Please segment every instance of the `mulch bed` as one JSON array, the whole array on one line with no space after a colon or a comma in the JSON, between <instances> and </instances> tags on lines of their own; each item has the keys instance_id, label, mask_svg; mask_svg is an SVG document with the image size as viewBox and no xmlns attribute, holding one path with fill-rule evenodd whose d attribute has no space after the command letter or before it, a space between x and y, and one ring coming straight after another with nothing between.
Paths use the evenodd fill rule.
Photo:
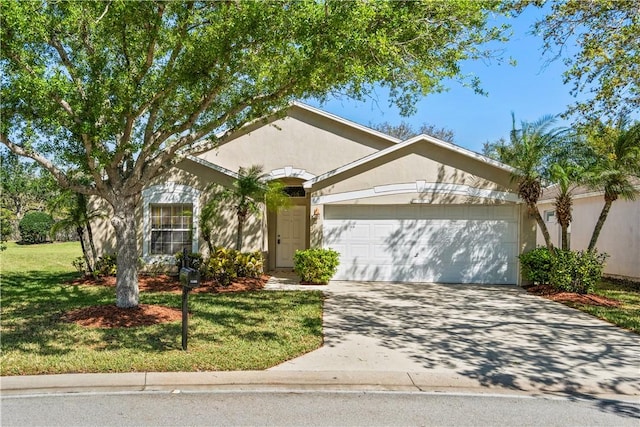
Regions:
<instances>
[{"instance_id":1,"label":"mulch bed","mask_svg":"<svg viewBox=\"0 0 640 427\"><path fill-rule=\"evenodd\" d=\"M138 307L129 309L119 308L114 305L105 305L85 307L68 312L62 316L62 320L68 322L91 328L124 328L145 326L181 320L181 310L168 307L155 305L139 304Z\"/></svg>"},{"instance_id":2,"label":"mulch bed","mask_svg":"<svg viewBox=\"0 0 640 427\"><path fill-rule=\"evenodd\" d=\"M114 305L105 305L85 307L68 312L62 316L62 320L68 322L91 328L124 328L145 326L181 320L182 315L181 310L157 305L139 304L137 308L127 309L119 308ZM191 293L220 293L252 291L262 289L271 276L263 275L258 278L239 278L228 286L222 286L213 280L203 280L201 286L192 290ZM166 275L159 275L155 276L139 276L139 291L144 292L161 292L182 293L182 287L177 277ZM84 277L67 283L71 285L86 286L100 286L115 287L116 283L115 277L102 277L98 278Z\"/></svg>"},{"instance_id":3,"label":"mulch bed","mask_svg":"<svg viewBox=\"0 0 640 427\"><path fill-rule=\"evenodd\" d=\"M269 279L270 275L263 275L258 278L239 278L228 286L223 286L212 279L201 280L201 286L192 290L191 293L218 293L239 292L252 291L262 289ZM163 292L182 293L182 287L177 276L173 276L163 275L148 276L140 275L138 280L139 290L142 292ZM105 286L112 287L116 287L116 277L110 276L95 278L88 276L67 283L72 285Z\"/></svg>"},{"instance_id":4,"label":"mulch bed","mask_svg":"<svg viewBox=\"0 0 640 427\"><path fill-rule=\"evenodd\" d=\"M582 294L560 291L550 285L534 285L525 288L528 292L554 301L563 302L568 302L594 306L613 307L621 306L620 302L603 296L591 294Z\"/></svg>"}]
</instances>

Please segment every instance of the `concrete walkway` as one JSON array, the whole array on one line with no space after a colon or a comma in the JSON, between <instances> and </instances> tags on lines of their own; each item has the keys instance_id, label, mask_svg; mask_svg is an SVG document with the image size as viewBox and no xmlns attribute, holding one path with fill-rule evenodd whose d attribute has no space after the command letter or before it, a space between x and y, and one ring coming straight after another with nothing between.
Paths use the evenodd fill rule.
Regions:
<instances>
[{"instance_id":1,"label":"concrete walkway","mask_svg":"<svg viewBox=\"0 0 640 427\"><path fill-rule=\"evenodd\" d=\"M322 289L327 295L324 316L325 343L322 348L265 371L227 372L90 374L1 377L0 384L1 393L138 390L185 390L214 389L218 390L297 389L435 391L471 391L483 393L555 393L620 399L624 395L635 401L640 394L640 337L565 306L530 295L517 287L505 286L365 283L333 282L327 286L314 287L298 285L294 274L279 274L268 284L267 289Z\"/></svg>"}]
</instances>

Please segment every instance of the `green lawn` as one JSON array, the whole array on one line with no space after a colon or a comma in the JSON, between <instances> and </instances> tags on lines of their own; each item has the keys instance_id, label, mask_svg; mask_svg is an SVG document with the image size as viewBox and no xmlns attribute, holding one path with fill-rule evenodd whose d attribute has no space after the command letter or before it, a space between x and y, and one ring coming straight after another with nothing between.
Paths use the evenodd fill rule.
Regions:
<instances>
[{"instance_id":1,"label":"green lawn","mask_svg":"<svg viewBox=\"0 0 640 427\"><path fill-rule=\"evenodd\" d=\"M115 303L115 292L113 288L69 285L64 282L77 277L70 262L81 253L78 243L60 243L21 247L10 242L7 250L0 254L2 303L1 340L1 375L84 372L235 370L264 369L317 348L322 344L322 294L318 292L280 292L264 291L233 294L190 294L189 352L181 351L181 322L165 323L147 327L110 329L93 329L62 322L59 318L67 311L81 307ZM140 303L164 305L181 309L181 295L168 293L141 293Z\"/></svg>"},{"instance_id":2,"label":"green lawn","mask_svg":"<svg viewBox=\"0 0 640 427\"><path fill-rule=\"evenodd\" d=\"M594 293L600 295L619 301L622 303L619 307L603 307L572 303L566 303L566 304L604 320L634 332L640 334L640 284L628 282L616 281L604 279L597 285Z\"/></svg>"}]
</instances>

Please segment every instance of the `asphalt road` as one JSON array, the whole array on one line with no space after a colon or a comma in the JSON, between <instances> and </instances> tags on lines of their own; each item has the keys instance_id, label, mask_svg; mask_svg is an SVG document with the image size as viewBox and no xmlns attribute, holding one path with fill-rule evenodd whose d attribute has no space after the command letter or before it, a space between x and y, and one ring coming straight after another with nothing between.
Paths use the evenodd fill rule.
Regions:
<instances>
[{"instance_id":1,"label":"asphalt road","mask_svg":"<svg viewBox=\"0 0 640 427\"><path fill-rule=\"evenodd\" d=\"M99 393L17 396L2 396L1 401L1 426L126 426L130 425L143 426L217 425L226 426L268 425L279 426L398 426L402 425L419 426L632 426L640 426L640 404L638 400L624 401L551 397L537 397L502 395L432 393L416 392L344 392L314 391L286 392L225 391L221 392L171 392Z\"/></svg>"}]
</instances>

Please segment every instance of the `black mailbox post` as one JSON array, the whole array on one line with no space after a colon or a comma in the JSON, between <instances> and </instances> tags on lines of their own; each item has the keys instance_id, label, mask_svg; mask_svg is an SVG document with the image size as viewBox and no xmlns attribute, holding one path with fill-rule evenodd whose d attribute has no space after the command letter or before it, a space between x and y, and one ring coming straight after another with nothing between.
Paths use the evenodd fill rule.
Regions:
<instances>
[{"instance_id":1,"label":"black mailbox post","mask_svg":"<svg viewBox=\"0 0 640 427\"><path fill-rule=\"evenodd\" d=\"M200 273L197 269L191 268L187 266L188 262L187 251L183 250L183 267L180 269L179 276L180 281L183 288L182 295L182 348L185 352L187 350L188 320L188 294L190 290L200 286Z\"/></svg>"}]
</instances>

